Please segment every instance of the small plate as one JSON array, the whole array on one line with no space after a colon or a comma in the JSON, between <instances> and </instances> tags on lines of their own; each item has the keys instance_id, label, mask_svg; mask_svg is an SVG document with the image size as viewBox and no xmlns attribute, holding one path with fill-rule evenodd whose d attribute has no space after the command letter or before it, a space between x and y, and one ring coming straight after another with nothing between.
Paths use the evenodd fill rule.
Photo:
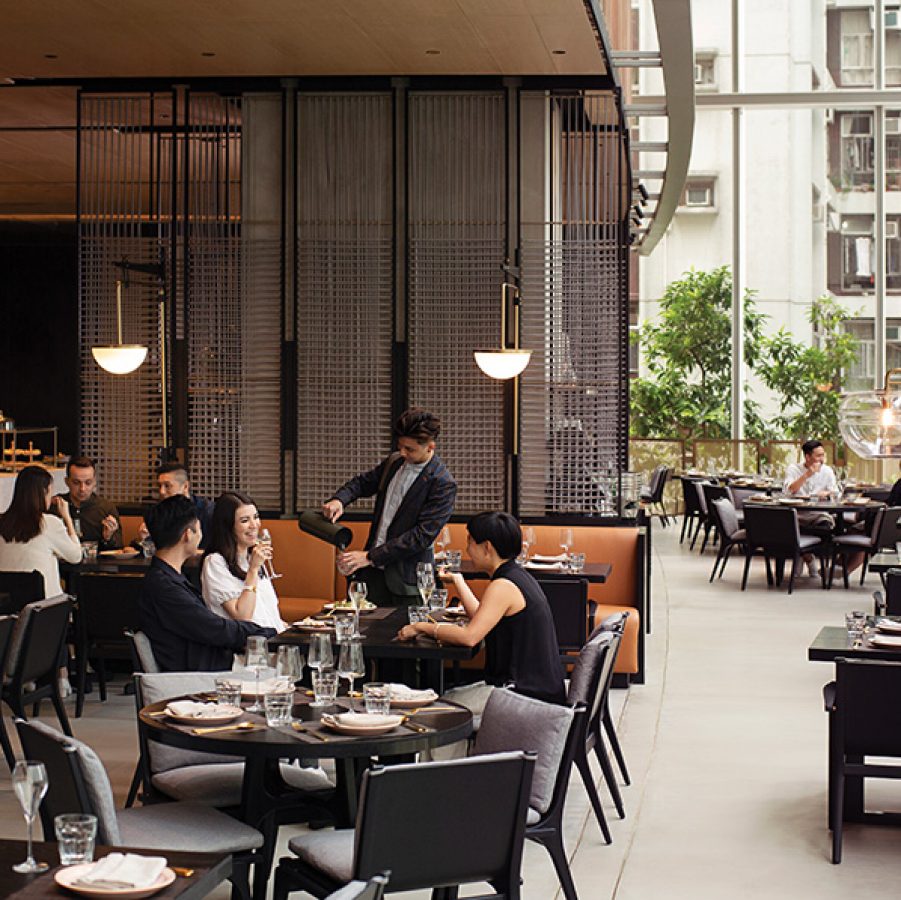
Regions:
<instances>
[{"instance_id":1,"label":"small plate","mask_svg":"<svg viewBox=\"0 0 901 900\"><path fill-rule=\"evenodd\" d=\"M339 733L351 736L378 736L386 733L401 725L405 717L401 715L389 715L384 717L384 721L378 724L349 724L345 721L340 721L337 717L327 714L323 714L320 719L323 725Z\"/></svg>"},{"instance_id":2,"label":"small plate","mask_svg":"<svg viewBox=\"0 0 901 900\"><path fill-rule=\"evenodd\" d=\"M114 897L123 900L139 900L153 895L172 884L176 878L175 872L169 868L164 868L153 885L143 888L107 889L77 885L73 883L88 873L96 863L87 863L61 868L54 873L54 880L61 887L83 896L97 898Z\"/></svg>"},{"instance_id":3,"label":"small plate","mask_svg":"<svg viewBox=\"0 0 901 900\"><path fill-rule=\"evenodd\" d=\"M895 636L880 634L876 634L869 637L869 642L872 646L886 649L901 650L901 635Z\"/></svg>"},{"instance_id":4,"label":"small plate","mask_svg":"<svg viewBox=\"0 0 901 900\"><path fill-rule=\"evenodd\" d=\"M438 699L438 694L434 691L430 689L415 692L419 695L418 697L408 696L399 698L395 698L392 690L391 707L401 709L405 709L425 707L434 702Z\"/></svg>"},{"instance_id":5,"label":"small plate","mask_svg":"<svg viewBox=\"0 0 901 900\"><path fill-rule=\"evenodd\" d=\"M346 601L339 601L338 603L332 602L328 602L324 604L323 609L339 612L345 612L350 613L354 612L354 608ZM377 605L366 600L360 607L360 612L363 613L371 611L377 608Z\"/></svg>"},{"instance_id":6,"label":"small plate","mask_svg":"<svg viewBox=\"0 0 901 900\"><path fill-rule=\"evenodd\" d=\"M212 726L226 724L233 721L242 715L243 711L240 707L230 706L222 706L222 715L210 716L177 716L167 712L166 718L179 724L196 725L204 726L208 725Z\"/></svg>"},{"instance_id":7,"label":"small plate","mask_svg":"<svg viewBox=\"0 0 901 900\"><path fill-rule=\"evenodd\" d=\"M778 501L780 504L792 506L802 506L806 504L806 500L799 498L779 498Z\"/></svg>"},{"instance_id":8,"label":"small plate","mask_svg":"<svg viewBox=\"0 0 901 900\"><path fill-rule=\"evenodd\" d=\"M110 558L115 558L123 560L133 559L139 556L142 551L132 548L123 548L119 549L101 551L98 555Z\"/></svg>"},{"instance_id":9,"label":"small plate","mask_svg":"<svg viewBox=\"0 0 901 900\"><path fill-rule=\"evenodd\" d=\"M876 626L879 632L890 634L901 634L901 622L897 622L889 619L877 619Z\"/></svg>"},{"instance_id":10,"label":"small plate","mask_svg":"<svg viewBox=\"0 0 901 900\"><path fill-rule=\"evenodd\" d=\"M332 621L318 620L308 617L305 619L296 621L291 623L291 627L299 630L317 632L334 631L334 625Z\"/></svg>"}]
</instances>

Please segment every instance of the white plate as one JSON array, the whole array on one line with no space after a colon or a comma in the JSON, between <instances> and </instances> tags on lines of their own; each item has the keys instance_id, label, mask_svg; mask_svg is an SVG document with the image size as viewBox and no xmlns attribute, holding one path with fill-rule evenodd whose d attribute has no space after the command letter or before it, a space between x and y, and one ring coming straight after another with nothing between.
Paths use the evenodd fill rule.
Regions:
<instances>
[{"instance_id":1,"label":"white plate","mask_svg":"<svg viewBox=\"0 0 901 900\"><path fill-rule=\"evenodd\" d=\"M525 563L525 568L540 571L562 571L563 567L563 562L538 562L531 560Z\"/></svg>"},{"instance_id":2,"label":"white plate","mask_svg":"<svg viewBox=\"0 0 901 900\"><path fill-rule=\"evenodd\" d=\"M430 689L405 692L398 697L394 696L394 687L392 686L391 706L395 708L402 709L416 708L429 705L438 699L437 693Z\"/></svg>"},{"instance_id":3,"label":"white plate","mask_svg":"<svg viewBox=\"0 0 901 900\"><path fill-rule=\"evenodd\" d=\"M543 563L557 563L562 562L565 558L563 554L551 555L541 554L535 553L530 558L530 562Z\"/></svg>"},{"instance_id":4,"label":"white plate","mask_svg":"<svg viewBox=\"0 0 901 900\"><path fill-rule=\"evenodd\" d=\"M877 631L890 634L901 634L901 622L898 622L887 619L879 619L876 623Z\"/></svg>"},{"instance_id":5,"label":"white plate","mask_svg":"<svg viewBox=\"0 0 901 900\"><path fill-rule=\"evenodd\" d=\"M340 606L333 602L328 602L324 604L323 608L327 610L332 610L340 612L345 612L352 613L354 610L350 604L343 601ZM372 603L369 601L365 601L360 607L360 612L366 612L371 611L377 608L376 604Z\"/></svg>"},{"instance_id":6,"label":"white plate","mask_svg":"<svg viewBox=\"0 0 901 900\"><path fill-rule=\"evenodd\" d=\"M323 714L321 720L323 725L339 733L351 736L377 736L388 732L399 726L404 720L403 715L390 715L383 717L383 721L378 724L359 724L355 723L349 724L345 721L340 721L337 717L327 714ZM346 718L347 714L343 714L341 718ZM362 718L365 714L359 714ZM364 718L370 719L369 715Z\"/></svg>"},{"instance_id":7,"label":"white plate","mask_svg":"<svg viewBox=\"0 0 901 900\"><path fill-rule=\"evenodd\" d=\"M151 896L172 884L176 878L175 872L169 868L164 868L153 885L145 888L107 889L77 885L73 883L88 873L96 863L85 863L61 868L53 874L55 882L62 887L83 896L96 898L115 897L124 900L136 900Z\"/></svg>"},{"instance_id":8,"label":"white plate","mask_svg":"<svg viewBox=\"0 0 901 900\"><path fill-rule=\"evenodd\" d=\"M327 621L321 621L304 619L291 623L291 627L301 630L317 632L334 631L334 623Z\"/></svg>"},{"instance_id":9,"label":"white plate","mask_svg":"<svg viewBox=\"0 0 901 900\"><path fill-rule=\"evenodd\" d=\"M133 559L140 555L140 551L133 548L121 548L123 549L101 551L99 555L104 557L115 558L123 560Z\"/></svg>"},{"instance_id":10,"label":"white plate","mask_svg":"<svg viewBox=\"0 0 901 900\"><path fill-rule=\"evenodd\" d=\"M901 649L901 636L895 636L876 634L869 637L869 643L873 646L888 649Z\"/></svg>"},{"instance_id":11,"label":"white plate","mask_svg":"<svg viewBox=\"0 0 901 900\"><path fill-rule=\"evenodd\" d=\"M795 506L803 506L806 502L805 500L798 498L779 498L778 502L784 505Z\"/></svg>"},{"instance_id":12,"label":"white plate","mask_svg":"<svg viewBox=\"0 0 901 900\"><path fill-rule=\"evenodd\" d=\"M243 711L240 707L230 706L222 706L222 715L210 716L178 716L168 712L166 714L166 718L180 724L197 725L203 726L208 725L212 726L226 724L233 721L242 715Z\"/></svg>"}]
</instances>

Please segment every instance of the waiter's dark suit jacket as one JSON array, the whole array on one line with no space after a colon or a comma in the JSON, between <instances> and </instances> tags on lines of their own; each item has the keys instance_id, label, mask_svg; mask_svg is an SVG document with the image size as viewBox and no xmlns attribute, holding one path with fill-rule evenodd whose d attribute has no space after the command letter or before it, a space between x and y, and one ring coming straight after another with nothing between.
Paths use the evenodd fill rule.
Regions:
<instances>
[{"instance_id":1,"label":"waiter's dark suit jacket","mask_svg":"<svg viewBox=\"0 0 901 900\"><path fill-rule=\"evenodd\" d=\"M373 518L366 545L372 564L385 570L386 583L393 592L400 593L403 586L395 582L396 577L415 592L417 563L433 561L432 545L453 512L457 488L456 483L447 468L437 455L433 456L406 493L388 529L385 544L373 549L388 487L394 475L403 463L402 457L391 455L375 468L348 481L332 496L346 507L358 498L377 495ZM385 466L390 467L385 475Z\"/></svg>"}]
</instances>

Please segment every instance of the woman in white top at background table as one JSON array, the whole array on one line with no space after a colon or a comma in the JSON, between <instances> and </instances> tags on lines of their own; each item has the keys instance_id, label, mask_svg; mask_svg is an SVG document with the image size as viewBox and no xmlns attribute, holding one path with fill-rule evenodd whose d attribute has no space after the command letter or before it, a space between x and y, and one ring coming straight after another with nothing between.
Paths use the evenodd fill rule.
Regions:
<instances>
[{"instance_id":1,"label":"woman in white top at background table","mask_svg":"<svg viewBox=\"0 0 901 900\"><path fill-rule=\"evenodd\" d=\"M67 503L60 497L53 497L53 483L51 474L40 465L28 465L20 471L15 482L12 502L7 510L0 518L0 570L28 572L36 570L42 574L44 581L44 598L62 594L58 561L62 559L74 565L82 560L82 549L74 528ZM58 515L48 514L52 504Z\"/></svg>"},{"instance_id":2,"label":"woman in white top at background table","mask_svg":"<svg viewBox=\"0 0 901 900\"><path fill-rule=\"evenodd\" d=\"M252 499L238 492L225 492L217 499L212 518L212 535L204 557L201 580L203 600L212 611L224 617L253 622L261 626L274 628L279 632L285 630L287 626L280 616L277 597L271 580L263 571L264 564L272 558L271 545L259 543L260 527L260 515Z\"/></svg>"}]
</instances>

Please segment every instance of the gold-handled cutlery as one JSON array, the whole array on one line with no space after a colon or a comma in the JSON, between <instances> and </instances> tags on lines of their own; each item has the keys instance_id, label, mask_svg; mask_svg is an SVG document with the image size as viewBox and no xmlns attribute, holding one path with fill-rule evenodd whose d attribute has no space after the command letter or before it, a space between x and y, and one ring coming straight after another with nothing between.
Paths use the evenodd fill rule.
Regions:
<instances>
[{"instance_id":1,"label":"gold-handled cutlery","mask_svg":"<svg viewBox=\"0 0 901 900\"><path fill-rule=\"evenodd\" d=\"M175 866L169 866L170 869L178 876L186 878L191 878L194 874L195 869Z\"/></svg>"},{"instance_id":2,"label":"gold-handled cutlery","mask_svg":"<svg viewBox=\"0 0 901 900\"><path fill-rule=\"evenodd\" d=\"M208 734L220 732L235 731L247 731L265 728L262 724L247 721L241 723L228 725L209 727L198 727L193 729L193 733L198 734Z\"/></svg>"},{"instance_id":3,"label":"gold-handled cutlery","mask_svg":"<svg viewBox=\"0 0 901 900\"><path fill-rule=\"evenodd\" d=\"M291 727L294 731L311 736L323 742L328 742L329 738L316 731L310 730L309 728L298 722L293 722Z\"/></svg>"}]
</instances>

